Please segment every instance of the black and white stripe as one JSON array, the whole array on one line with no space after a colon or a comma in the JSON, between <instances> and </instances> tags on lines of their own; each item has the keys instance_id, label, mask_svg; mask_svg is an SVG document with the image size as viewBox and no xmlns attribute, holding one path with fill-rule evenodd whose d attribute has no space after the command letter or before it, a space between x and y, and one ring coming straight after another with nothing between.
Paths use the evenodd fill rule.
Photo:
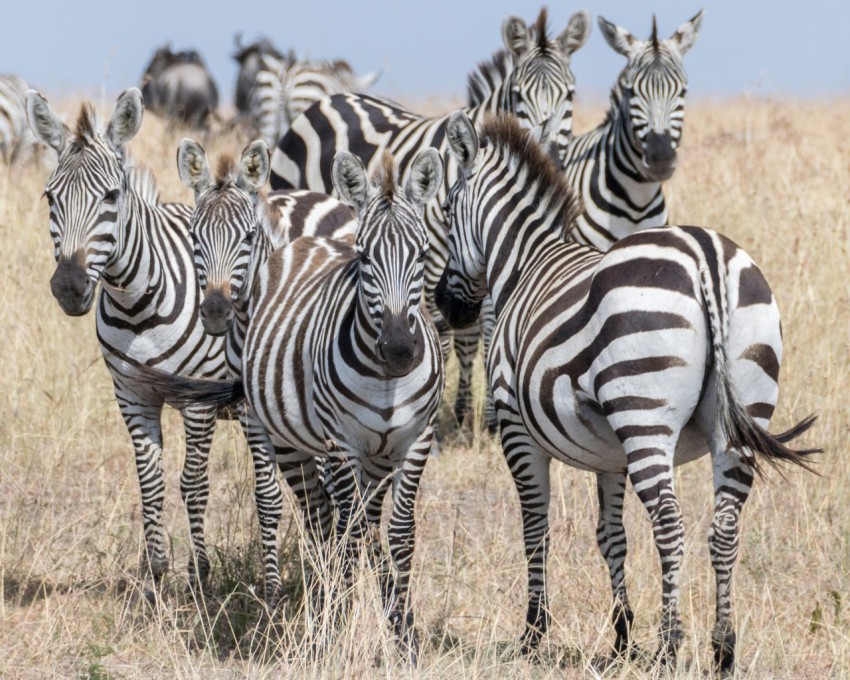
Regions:
<instances>
[{"instance_id":1,"label":"black and white stripe","mask_svg":"<svg viewBox=\"0 0 850 680\"><path fill-rule=\"evenodd\" d=\"M263 54L260 61L260 67L256 73L249 101L250 112L255 121L259 136L270 146L275 146L294 120L309 107L323 98L336 94L365 91L376 81L380 74L376 72L357 77L348 63L342 60L332 61L309 60L303 61L277 58L270 54Z\"/></svg>"},{"instance_id":2,"label":"black and white stripe","mask_svg":"<svg viewBox=\"0 0 850 680\"><path fill-rule=\"evenodd\" d=\"M676 152L682 138L685 97L688 83L682 58L696 40L703 15L701 11L666 40L659 40L654 19L651 38L646 41L638 40L625 29L600 18L599 23L603 35L610 46L629 60L611 93L611 106L603 123L594 130L574 138L567 150L563 165L570 184L578 190L582 199L583 209L571 234L575 240L606 251L618 240L636 231L667 224L668 212L661 183L670 178L676 168Z\"/></svg>"},{"instance_id":3,"label":"black and white stripe","mask_svg":"<svg viewBox=\"0 0 850 680\"><path fill-rule=\"evenodd\" d=\"M783 444L807 429L814 420L809 418L782 435L770 435L766 429L777 399L782 346L779 312L767 282L749 256L730 240L710 230L694 227L671 227L646 230L625 238L606 253L561 238L577 215L577 202L565 179L526 132L506 116L485 122L480 140L468 118L460 111L451 120L448 137L463 169L444 206L451 221L449 261L436 294L444 316L455 326L474 321L486 292L493 297L497 320L488 361L488 379L495 399L504 453L520 497L528 572L529 600L524 650L535 648L548 623L545 581L550 490L549 466L552 459L596 473L600 504L598 542L611 574L617 653L627 652L632 615L624 582L626 539L622 524L622 505L627 477L650 516L662 567L662 605L660 663L673 663L683 635L679 609L679 576L684 540L681 514L674 487L673 467L711 452L715 500L709 545L717 580L717 620L712 639L716 659L724 671L733 667L735 635L731 614L731 580L738 547L739 516L755 476L766 463L792 462L807 468L806 451L793 451Z\"/></svg>"},{"instance_id":4,"label":"black and white stripe","mask_svg":"<svg viewBox=\"0 0 850 680\"><path fill-rule=\"evenodd\" d=\"M262 59L266 55L285 63L287 66L295 62L295 55L291 50L285 55L279 51L273 43L267 38L260 38L247 45L243 45L240 32L235 35L235 44L236 50L232 57L239 65L234 95L234 99L237 115L242 116L251 115L250 100L257 74L262 66Z\"/></svg>"},{"instance_id":5,"label":"black and white stripe","mask_svg":"<svg viewBox=\"0 0 850 680\"><path fill-rule=\"evenodd\" d=\"M26 110L26 93L29 88L26 82L17 76L10 74L0 75L0 156L5 164L9 165L26 158L32 153L36 145L36 140L28 124Z\"/></svg>"},{"instance_id":6,"label":"black and white stripe","mask_svg":"<svg viewBox=\"0 0 850 680\"><path fill-rule=\"evenodd\" d=\"M82 107L73 132L59 120L42 96L31 90L27 96L28 119L37 137L59 154L58 166L48 181L44 193L50 206L50 226L57 264L50 288L65 313L76 316L88 313L94 301L97 284L102 284L97 306L97 334L105 360L113 379L116 398L133 444L141 492L147 569L157 581L169 566L161 522L165 488L162 465L161 397L142 387L132 376L133 364L142 364L181 374L213 378L225 377L224 342L205 333L199 315L200 296L188 226L190 209L185 205L160 203L151 176L127 159L125 146L138 132L142 119L142 95L134 87L119 96L112 118L104 130L89 104ZM204 580L210 567L204 539L203 521L209 492L207 462L217 411L208 405L188 404L182 410L186 440L186 453L180 488L187 509L193 552L188 567L194 585Z\"/></svg>"},{"instance_id":7,"label":"black and white stripe","mask_svg":"<svg viewBox=\"0 0 850 680\"><path fill-rule=\"evenodd\" d=\"M231 380L241 379L244 337L248 326L250 297L254 272L268 253L261 245L268 242L268 248L279 248L301 235L353 240L356 224L351 208L327 195L303 191L273 192L266 201L259 193L268 178L268 148L260 139L245 147L237 167L229 158L222 158L214 178L211 174L204 149L193 140L183 139L179 147L177 163L181 180L195 192L196 205L189 224L195 251L195 262L203 295L200 312L205 330L213 335L226 335L227 378ZM255 496L264 554L265 600L272 609L279 600L281 583L277 547L277 531L282 512L282 497L273 462L273 447L264 428L251 409L241 409L240 419L252 456L255 475Z\"/></svg>"},{"instance_id":8,"label":"black and white stripe","mask_svg":"<svg viewBox=\"0 0 850 680\"><path fill-rule=\"evenodd\" d=\"M373 167L379 164L382 152L389 149L405 175L415 155L429 146L445 152L448 147L446 132L447 116L428 118L412 113L389 101L369 96L347 94L326 98L311 107L295 120L273 154L271 184L273 188L302 188L329 193L333 190L331 178L331 161L337 151L348 150ZM502 27L503 39L512 56L514 66L506 80L481 104L466 112L477 123L489 112L502 111L514 114L526 128L537 128L554 119L565 146L571 130L574 79L570 69L570 57L586 40L590 25L588 15L582 11L572 17L566 29L553 40L546 36L546 14L544 9L532 29L517 17L507 18ZM453 166L448 166L444 183L435 199L426 208L425 219L429 229L430 251L426 271L426 303L441 333L444 351L448 355L451 333L433 303L433 290L443 270L447 255L446 225L439 207L455 177ZM454 412L460 422L466 419L471 403L471 366L477 350L479 334L475 329L455 335L455 345L460 363L459 384Z\"/></svg>"},{"instance_id":9,"label":"black and white stripe","mask_svg":"<svg viewBox=\"0 0 850 680\"><path fill-rule=\"evenodd\" d=\"M147 370L147 380L172 397L200 397L213 403L230 403L243 392L268 433L283 474L301 504L311 563L322 565L335 554L332 538L343 541L343 575L350 577L358 544L366 542L370 560L379 573L387 615L403 647L415 657L417 642L407 596L415 538L415 502L421 476L429 455L444 376L438 335L421 303L428 238L421 211L442 183L442 162L437 152L428 148L413 160L404 190L398 188L391 157L386 153L380 174L370 183L363 163L347 152L337 154L332 170L337 191L356 210L358 223L354 246L344 241L305 237L275 251L262 230L255 235L258 263L251 292L250 316L242 357L242 383L189 380ZM381 507L391 486L392 510L387 534L394 578L385 564L380 541ZM332 483L322 484L317 460L328 459ZM312 603L321 608L324 587L311 579ZM336 531L332 532L331 499L337 510Z\"/></svg>"}]
</instances>

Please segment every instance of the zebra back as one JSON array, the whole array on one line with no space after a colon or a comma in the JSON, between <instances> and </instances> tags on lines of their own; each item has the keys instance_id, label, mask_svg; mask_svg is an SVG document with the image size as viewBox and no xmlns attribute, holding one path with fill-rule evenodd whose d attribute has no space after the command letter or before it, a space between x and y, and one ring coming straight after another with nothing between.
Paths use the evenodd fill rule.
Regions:
<instances>
[{"instance_id":1,"label":"zebra back","mask_svg":"<svg viewBox=\"0 0 850 680\"><path fill-rule=\"evenodd\" d=\"M294 119L313 104L325 97L340 93L365 91L376 80L379 74L371 73L357 78L348 63L342 60L332 61L289 61L266 54L261 57L260 67L256 73L250 99L251 112L256 121L259 135L270 147L276 144Z\"/></svg>"}]
</instances>

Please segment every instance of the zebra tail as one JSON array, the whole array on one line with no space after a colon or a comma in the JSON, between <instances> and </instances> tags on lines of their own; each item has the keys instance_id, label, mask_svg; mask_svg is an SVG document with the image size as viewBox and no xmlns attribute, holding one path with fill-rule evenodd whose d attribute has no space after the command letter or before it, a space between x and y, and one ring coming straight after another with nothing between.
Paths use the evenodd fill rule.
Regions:
<instances>
[{"instance_id":1,"label":"zebra tail","mask_svg":"<svg viewBox=\"0 0 850 680\"><path fill-rule=\"evenodd\" d=\"M175 408L180 409L197 404L205 404L225 408L236 405L245 398L244 387L242 380L231 381L203 379L173 374L154 367L138 363L121 356L123 363L121 373L132 380L134 390L155 400L161 400Z\"/></svg>"},{"instance_id":2,"label":"zebra tail","mask_svg":"<svg viewBox=\"0 0 850 680\"><path fill-rule=\"evenodd\" d=\"M729 369L726 348L728 326L723 323L722 319L729 319L725 296L715 295L710 282L710 273L704 269L700 274L701 287L707 310L715 368L718 378L717 401L722 425L729 447L740 451L756 474L765 477L764 462L782 473L781 463L794 464L816 474L809 456L823 452L821 448L803 449L792 449L786 444L810 429L818 417L812 414L782 433L772 434L755 421L737 396Z\"/></svg>"}]
</instances>

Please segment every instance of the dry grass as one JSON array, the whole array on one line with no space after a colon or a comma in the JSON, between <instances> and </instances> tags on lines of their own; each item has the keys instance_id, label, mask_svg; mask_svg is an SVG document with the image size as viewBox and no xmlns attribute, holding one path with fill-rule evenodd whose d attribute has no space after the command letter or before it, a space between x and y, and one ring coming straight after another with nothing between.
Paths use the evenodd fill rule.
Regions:
<instances>
[{"instance_id":1,"label":"dry grass","mask_svg":"<svg viewBox=\"0 0 850 680\"><path fill-rule=\"evenodd\" d=\"M283 541L292 596L276 650L264 655L258 604L249 587L259 584L250 463L236 427L220 426L212 456L208 536L215 553L213 596L203 612L186 595L187 528L178 490L182 432L174 412L166 413L168 500L164 515L174 553L162 603L153 611L130 589L142 541L139 496L130 446L94 336L94 319L64 317L48 291L53 266L45 203L39 200L45 173L34 168L0 172L0 240L3 256L0 314L6 361L0 381L0 584L0 675L7 677L399 677L591 677L588 660L607 651L611 639L607 572L595 546L595 493L591 475L555 466L550 573L554 621L542 664L532 665L511 656L523 619L525 595L519 514L512 485L496 446L486 436L450 439L442 457L430 461L421 490L413 599L423 640L421 663L415 674L393 659L370 578L357 581L352 625L342 628L316 661L302 641L303 616L298 609L300 580L293 524ZM806 442L826 447L821 478L795 471L759 484L746 507L736 590L741 677L753 678L850 677L850 523L848 443L848 192L850 188L850 102L733 101L690 105L680 168L668 189L674 221L716 227L747 248L764 270L784 311L786 344L776 430L815 410L822 418ZM712 505L709 466L705 458L679 471L678 485L687 525L682 601L687 633L680 669L682 677L703 677L709 666L714 580L705 541ZM660 606L660 571L645 514L631 494L627 500L627 526L631 542L628 573L640 645L653 648ZM149 116L132 149L154 169L167 200L191 200L177 178L173 159L179 135ZM242 139L205 140L208 151L240 150ZM577 129L585 129L601 115L579 105ZM634 666L613 669L610 678L643 677Z\"/></svg>"}]
</instances>

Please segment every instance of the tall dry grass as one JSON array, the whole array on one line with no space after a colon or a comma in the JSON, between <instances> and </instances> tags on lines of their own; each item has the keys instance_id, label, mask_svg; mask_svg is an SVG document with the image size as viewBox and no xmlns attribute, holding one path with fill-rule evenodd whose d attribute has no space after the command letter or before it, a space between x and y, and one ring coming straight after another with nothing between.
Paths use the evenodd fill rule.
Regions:
<instances>
[{"instance_id":1,"label":"tall dry grass","mask_svg":"<svg viewBox=\"0 0 850 680\"><path fill-rule=\"evenodd\" d=\"M561 466L554 467L550 577L553 623L540 665L513 656L524 616L525 590L518 503L498 448L486 435L450 433L442 456L428 463L418 503L419 526L412 597L422 638L421 666L413 672L394 658L371 577L366 573L354 584L352 619L314 648L304 638L297 522L283 521L282 542L290 598L284 616L270 639L253 589L261 586L249 459L236 427L220 425L211 459L212 492L206 526L215 561L211 594L203 607L186 594L187 526L178 490L183 436L177 415L167 411L165 465L169 489L164 519L174 555L159 604L150 608L133 588L141 543L140 503L131 449L95 339L93 318L64 317L48 291L53 264L42 191L45 173L37 168L0 169L1 325L6 359L0 380L0 556L0 675L7 677L426 677L518 678L594 677L590 660L607 652L611 637L607 571L595 545L595 490L592 476ZM848 194L850 178L850 102L733 100L690 105L680 167L667 189L673 221L715 227L745 247L763 268L784 313L785 352L775 430L813 411L821 416L806 443L825 447L818 477L794 470L758 483L745 509L735 596L741 678L850 678L850 463L848 459ZM682 678L702 678L709 668L714 582L705 540L712 508L710 469L705 458L678 471L677 483L687 526L682 598L687 635L679 668ZM660 571L646 515L630 492L626 505L630 552L627 569L639 644L652 649L660 612ZM154 170L166 200L192 200L177 178L174 159L179 134L149 115L131 149ZM228 137L202 140L209 152L238 151L244 140ZM576 128L583 131L602 117L579 103ZM606 678L644 677L639 664L610 669Z\"/></svg>"}]
</instances>

